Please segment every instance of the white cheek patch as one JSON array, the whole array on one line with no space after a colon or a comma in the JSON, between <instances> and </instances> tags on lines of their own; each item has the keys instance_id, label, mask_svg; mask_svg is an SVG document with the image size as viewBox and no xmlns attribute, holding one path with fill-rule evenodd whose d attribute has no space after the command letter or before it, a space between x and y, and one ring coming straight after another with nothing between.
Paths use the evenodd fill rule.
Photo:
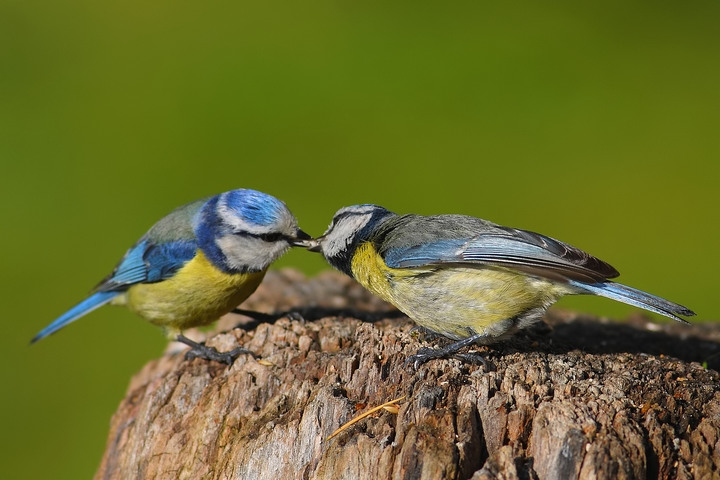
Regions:
<instances>
[{"instance_id":1,"label":"white cheek patch","mask_svg":"<svg viewBox=\"0 0 720 480\"><path fill-rule=\"evenodd\" d=\"M289 244L283 241L275 242L266 242L257 238L232 235L227 235L216 240L216 243L226 257L226 261L229 266L237 270L246 270L257 271L266 269L267 267L289 249Z\"/></svg>"},{"instance_id":2,"label":"white cheek patch","mask_svg":"<svg viewBox=\"0 0 720 480\"><path fill-rule=\"evenodd\" d=\"M364 215L355 215L344 218L337 224L332 227L325 235L321 243L323 254L327 257L333 257L346 250L359 231L363 229L371 219L372 213Z\"/></svg>"}]
</instances>

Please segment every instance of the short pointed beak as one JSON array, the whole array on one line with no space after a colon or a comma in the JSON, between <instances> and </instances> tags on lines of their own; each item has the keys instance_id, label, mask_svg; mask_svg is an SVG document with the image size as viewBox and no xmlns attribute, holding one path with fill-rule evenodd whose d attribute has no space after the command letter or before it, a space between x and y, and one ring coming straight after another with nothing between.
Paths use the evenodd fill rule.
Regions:
<instances>
[{"instance_id":1,"label":"short pointed beak","mask_svg":"<svg viewBox=\"0 0 720 480\"><path fill-rule=\"evenodd\" d=\"M290 241L291 245L294 246L308 247L313 245L311 236L302 230L298 229L296 233L295 238Z\"/></svg>"},{"instance_id":2,"label":"short pointed beak","mask_svg":"<svg viewBox=\"0 0 720 480\"><path fill-rule=\"evenodd\" d=\"M315 239L311 240L307 246L307 250L313 252L322 252L322 245L321 247L322 240L326 237L322 236Z\"/></svg>"}]
</instances>

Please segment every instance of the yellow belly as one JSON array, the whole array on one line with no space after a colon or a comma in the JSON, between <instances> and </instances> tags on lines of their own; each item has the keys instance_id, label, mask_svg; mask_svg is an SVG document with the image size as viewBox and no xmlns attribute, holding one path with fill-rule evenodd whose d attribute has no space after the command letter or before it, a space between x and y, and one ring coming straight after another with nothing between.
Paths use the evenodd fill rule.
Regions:
<instances>
[{"instance_id":1,"label":"yellow belly","mask_svg":"<svg viewBox=\"0 0 720 480\"><path fill-rule=\"evenodd\" d=\"M253 293L264 277L266 271L243 274L227 274L214 267L200 251L196 256L185 265L171 278L160 282L134 285L125 294L124 303L133 311L154 324L164 327L169 335L173 336L185 329L209 324L233 309Z\"/></svg>"},{"instance_id":2,"label":"yellow belly","mask_svg":"<svg viewBox=\"0 0 720 480\"><path fill-rule=\"evenodd\" d=\"M355 279L369 290L394 305L421 326L454 339L464 339L476 333L482 333L494 338L500 337L518 327L518 318L532 311L532 321L539 320L543 312L562 295L573 293L567 286L544 279L530 276L508 269L480 265L476 266L440 265L403 269L393 269L388 267L370 244L363 244L357 250L353 258L351 268Z\"/></svg>"}]
</instances>

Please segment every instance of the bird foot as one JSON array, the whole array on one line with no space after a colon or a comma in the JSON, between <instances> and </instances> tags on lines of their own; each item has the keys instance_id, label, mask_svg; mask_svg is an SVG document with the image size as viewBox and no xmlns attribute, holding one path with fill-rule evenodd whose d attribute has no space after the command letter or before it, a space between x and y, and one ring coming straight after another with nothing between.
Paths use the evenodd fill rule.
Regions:
<instances>
[{"instance_id":1,"label":"bird foot","mask_svg":"<svg viewBox=\"0 0 720 480\"><path fill-rule=\"evenodd\" d=\"M255 353L242 347L238 347L228 352L219 352L215 347L209 347L203 343L193 341L183 335L178 335L176 340L190 346L190 350L186 352L185 359L190 360L197 358L224 363L231 366L237 358L242 354L246 354L250 355L254 358L259 358Z\"/></svg>"},{"instance_id":2,"label":"bird foot","mask_svg":"<svg viewBox=\"0 0 720 480\"><path fill-rule=\"evenodd\" d=\"M281 318L286 317L291 320L296 321L305 321L304 317L298 311L289 311L269 314L269 313L258 312L236 308L230 312L232 313L246 316L258 322L262 322L273 323Z\"/></svg>"},{"instance_id":3,"label":"bird foot","mask_svg":"<svg viewBox=\"0 0 720 480\"><path fill-rule=\"evenodd\" d=\"M487 370L488 364L482 355L475 353L459 354L454 350L449 349L452 345L450 347L435 349L425 347L420 349L416 354L408 357L405 362L405 368L413 367L416 371L422 365L431 360L449 358L455 358L467 364L478 365L483 365Z\"/></svg>"},{"instance_id":4,"label":"bird foot","mask_svg":"<svg viewBox=\"0 0 720 480\"><path fill-rule=\"evenodd\" d=\"M456 354L452 356L464 363L474 365L479 365L483 366L487 371L489 368L489 364L481 354L477 353L469 353L465 354Z\"/></svg>"},{"instance_id":5,"label":"bird foot","mask_svg":"<svg viewBox=\"0 0 720 480\"><path fill-rule=\"evenodd\" d=\"M435 349L424 347L419 350L416 354L410 356L405 360L404 364L407 369L411 367L416 370L422 365L427 362L435 359L446 358L447 356L443 350L445 349Z\"/></svg>"},{"instance_id":6,"label":"bird foot","mask_svg":"<svg viewBox=\"0 0 720 480\"><path fill-rule=\"evenodd\" d=\"M469 337L453 343L445 347L436 349L426 347L422 348L414 355L409 356L404 363L406 368L411 366L416 370L422 365L430 360L454 357L466 363L483 365L487 368L487 363L481 355L472 353L464 354L457 354L458 351L465 347L475 344L475 342L484 336L481 334L476 334Z\"/></svg>"}]
</instances>

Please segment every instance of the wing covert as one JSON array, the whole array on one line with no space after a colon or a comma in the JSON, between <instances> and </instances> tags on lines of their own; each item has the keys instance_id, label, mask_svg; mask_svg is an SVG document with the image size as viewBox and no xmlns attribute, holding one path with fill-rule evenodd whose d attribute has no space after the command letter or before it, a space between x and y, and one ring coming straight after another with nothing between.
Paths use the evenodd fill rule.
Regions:
<instances>
[{"instance_id":1,"label":"wing covert","mask_svg":"<svg viewBox=\"0 0 720 480\"><path fill-rule=\"evenodd\" d=\"M111 274L101 282L94 290L95 292L124 290L137 283L153 283L169 278L195 256L197 248L195 241L189 240L184 240L155 244L144 238L129 250Z\"/></svg>"},{"instance_id":2,"label":"wing covert","mask_svg":"<svg viewBox=\"0 0 720 480\"><path fill-rule=\"evenodd\" d=\"M577 248L554 239L533 232L497 226L501 231L481 233L472 237L460 239L445 239L419 245L401 246L389 249L385 252L384 261L392 268L409 268L437 264L482 264L497 265L522 270L532 274L555 278L568 278L583 281L599 281L615 277L618 273L613 267Z\"/></svg>"}]
</instances>

